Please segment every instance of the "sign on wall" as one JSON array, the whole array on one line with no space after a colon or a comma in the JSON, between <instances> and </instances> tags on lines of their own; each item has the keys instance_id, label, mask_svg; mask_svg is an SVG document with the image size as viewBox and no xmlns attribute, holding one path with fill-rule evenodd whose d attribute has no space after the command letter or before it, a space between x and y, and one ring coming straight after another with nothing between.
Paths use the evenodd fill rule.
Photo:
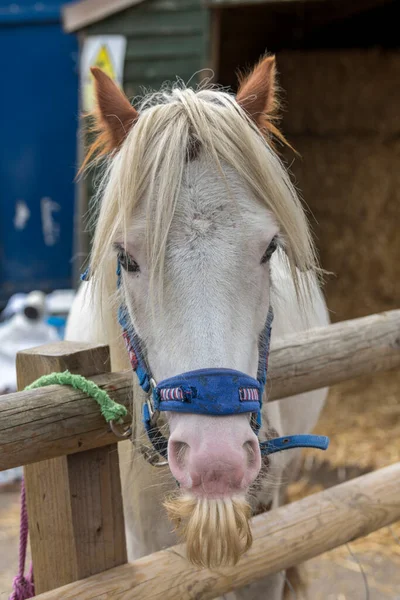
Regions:
<instances>
[{"instance_id":1,"label":"sign on wall","mask_svg":"<svg viewBox=\"0 0 400 600\"><path fill-rule=\"evenodd\" d=\"M119 35L102 35L98 36L90 36L85 39L83 49L81 54L80 75L83 111L91 111L94 107L94 80L90 70L91 67L95 66L101 69L122 88L123 80L123 71L126 48L126 37Z\"/></svg>"}]
</instances>

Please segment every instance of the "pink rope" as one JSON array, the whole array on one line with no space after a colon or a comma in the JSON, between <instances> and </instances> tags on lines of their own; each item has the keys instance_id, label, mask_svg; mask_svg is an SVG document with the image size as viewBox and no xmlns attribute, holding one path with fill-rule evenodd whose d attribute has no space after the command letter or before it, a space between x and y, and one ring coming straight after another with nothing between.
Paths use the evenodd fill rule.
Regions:
<instances>
[{"instance_id":1,"label":"pink rope","mask_svg":"<svg viewBox=\"0 0 400 600\"><path fill-rule=\"evenodd\" d=\"M21 501L20 524L19 564L18 574L13 581L13 591L8 600L26 600L35 596L33 573L33 567L31 562L27 577L24 574L25 569L26 555L28 536L28 517L26 503L26 499L24 479L22 479L21 486Z\"/></svg>"}]
</instances>

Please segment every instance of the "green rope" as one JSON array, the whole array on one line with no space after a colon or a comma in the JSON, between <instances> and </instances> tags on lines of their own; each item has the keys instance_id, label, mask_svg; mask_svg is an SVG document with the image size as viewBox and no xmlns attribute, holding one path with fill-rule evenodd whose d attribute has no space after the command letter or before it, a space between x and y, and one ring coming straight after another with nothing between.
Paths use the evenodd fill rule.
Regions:
<instances>
[{"instance_id":1,"label":"green rope","mask_svg":"<svg viewBox=\"0 0 400 600\"><path fill-rule=\"evenodd\" d=\"M29 390L55 384L72 386L74 389L79 390L96 400L100 408L101 413L107 422L113 421L117 423L122 423L124 418L128 413L126 407L113 401L105 390L103 390L93 382L80 375L72 374L68 371L60 373L55 372L41 377L24 389Z\"/></svg>"}]
</instances>

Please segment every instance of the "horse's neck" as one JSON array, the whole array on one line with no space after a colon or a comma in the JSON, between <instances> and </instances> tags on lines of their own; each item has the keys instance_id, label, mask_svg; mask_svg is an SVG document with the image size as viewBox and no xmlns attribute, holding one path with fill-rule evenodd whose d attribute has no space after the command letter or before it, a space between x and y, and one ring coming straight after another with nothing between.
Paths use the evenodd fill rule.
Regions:
<instances>
[{"instance_id":1,"label":"horse's neck","mask_svg":"<svg viewBox=\"0 0 400 600\"><path fill-rule=\"evenodd\" d=\"M305 305L300 307L292 279L283 265L281 259L273 257L271 265L271 274L274 290L271 296L271 301L274 311L274 317L271 340L271 347L280 338L300 332L310 328L323 326L329 324L329 318L325 301L314 276L309 280L310 288L310 297L305 299ZM314 429L327 396L327 389L320 389L272 402L266 402L263 407L263 422L277 431L279 435L308 434ZM289 452L279 453L270 457L276 473L285 472L286 479L290 480L290 470L299 456L301 452L293 450ZM262 489L257 497L265 504L268 498L268 493L264 498ZM300 274L301 278L311 277L306 274Z\"/></svg>"},{"instance_id":2,"label":"horse's neck","mask_svg":"<svg viewBox=\"0 0 400 600\"><path fill-rule=\"evenodd\" d=\"M329 321L327 309L315 275L299 273L300 285L308 280L310 293L301 307L298 299L292 278L281 257L277 254L271 258L271 279L272 283L271 302L274 312L274 319L272 329L271 342L272 346L277 339L312 328L327 325Z\"/></svg>"}]
</instances>

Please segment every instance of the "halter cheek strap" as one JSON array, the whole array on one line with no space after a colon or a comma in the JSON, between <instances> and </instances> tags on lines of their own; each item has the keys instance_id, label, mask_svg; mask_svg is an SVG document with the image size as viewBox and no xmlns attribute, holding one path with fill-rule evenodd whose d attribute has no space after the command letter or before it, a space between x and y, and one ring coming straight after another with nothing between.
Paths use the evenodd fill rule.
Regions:
<instances>
[{"instance_id":1,"label":"halter cheek strap","mask_svg":"<svg viewBox=\"0 0 400 600\"><path fill-rule=\"evenodd\" d=\"M167 459L168 440L162 434L156 423L161 411L171 411L185 413L219 416L250 413L252 430L258 435L262 422L262 399L267 376L269 349L273 316L272 308L269 309L265 325L259 340L259 360L256 380L245 373L229 369L203 369L180 374L156 383L144 355L142 343L134 328L125 305L120 305L118 316L132 368L137 374L140 386L148 395L147 401L143 406L143 423L149 439L156 452ZM264 442L259 442L262 455L272 454L282 450L303 447L312 447L325 450L328 446L329 440L326 436L306 435L295 435L275 438ZM120 284L121 269L118 262L117 272L119 288ZM87 270L81 278L88 279Z\"/></svg>"}]
</instances>

